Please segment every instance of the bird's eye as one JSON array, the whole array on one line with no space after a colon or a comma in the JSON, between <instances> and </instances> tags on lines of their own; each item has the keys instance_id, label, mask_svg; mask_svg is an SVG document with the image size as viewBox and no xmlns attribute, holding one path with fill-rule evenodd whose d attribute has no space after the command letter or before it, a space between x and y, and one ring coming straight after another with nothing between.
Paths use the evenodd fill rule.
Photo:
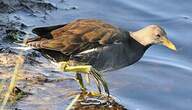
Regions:
<instances>
[{"instance_id":1,"label":"bird's eye","mask_svg":"<svg viewBox=\"0 0 192 110\"><path fill-rule=\"evenodd\" d=\"M160 34L155 35L158 37L161 37Z\"/></svg>"}]
</instances>

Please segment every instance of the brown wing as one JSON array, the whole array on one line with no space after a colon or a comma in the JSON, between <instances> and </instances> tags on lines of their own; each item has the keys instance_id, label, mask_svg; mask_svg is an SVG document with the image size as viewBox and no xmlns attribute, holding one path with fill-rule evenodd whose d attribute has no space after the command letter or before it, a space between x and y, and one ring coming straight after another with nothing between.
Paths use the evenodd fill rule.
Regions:
<instances>
[{"instance_id":1,"label":"brown wing","mask_svg":"<svg viewBox=\"0 0 192 110\"><path fill-rule=\"evenodd\" d=\"M66 25L67 24L63 24L61 25L57 25L53 26L41 27L35 28L31 31L36 34L38 34L36 35L43 37L41 38L45 38L50 39L54 37L51 35L51 31L55 30L56 29L60 28Z\"/></svg>"},{"instance_id":2,"label":"brown wing","mask_svg":"<svg viewBox=\"0 0 192 110\"><path fill-rule=\"evenodd\" d=\"M91 48L95 48L99 46L103 46L114 43L116 41L122 40L121 39L122 34L121 31L119 29L109 24L103 22L99 20L81 19L82 20L77 20L70 23L64 26L54 30L50 32L53 38L51 39L41 39L38 41L36 41L28 42L28 45L38 48L53 50L59 51L65 54L71 54L75 52L80 52Z\"/></svg>"}]
</instances>

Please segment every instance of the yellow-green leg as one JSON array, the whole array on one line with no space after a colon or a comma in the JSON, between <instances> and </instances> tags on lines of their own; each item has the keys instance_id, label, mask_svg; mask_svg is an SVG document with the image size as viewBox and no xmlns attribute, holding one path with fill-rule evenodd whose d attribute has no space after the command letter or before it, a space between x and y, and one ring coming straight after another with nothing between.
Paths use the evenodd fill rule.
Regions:
<instances>
[{"instance_id":1,"label":"yellow-green leg","mask_svg":"<svg viewBox=\"0 0 192 110\"><path fill-rule=\"evenodd\" d=\"M59 68L61 71L68 72L75 72L76 74L77 80L80 85L82 90L86 90L85 86L84 86L82 77L79 73L89 74L93 76L97 85L99 92L101 92L101 85L102 85L106 93L109 95L109 91L108 86L106 82L102 76L101 77L101 72L100 72L94 68L90 65L78 65L72 66L71 67L70 62L60 62L59 64Z\"/></svg>"},{"instance_id":2,"label":"yellow-green leg","mask_svg":"<svg viewBox=\"0 0 192 110\"><path fill-rule=\"evenodd\" d=\"M86 88L83 82L83 79L81 74L80 73L76 73L76 79L80 86L82 91L85 92L86 92Z\"/></svg>"}]
</instances>

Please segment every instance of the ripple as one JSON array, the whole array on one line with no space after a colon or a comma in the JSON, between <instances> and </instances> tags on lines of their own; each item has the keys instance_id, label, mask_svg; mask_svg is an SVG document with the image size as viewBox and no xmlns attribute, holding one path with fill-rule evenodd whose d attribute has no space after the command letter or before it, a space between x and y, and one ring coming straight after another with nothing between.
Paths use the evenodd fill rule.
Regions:
<instances>
[{"instance_id":1,"label":"ripple","mask_svg":"<svg viewBox=\"0 0 192 110\"><path fill-rule=\"evenodd\" d=\"M141 58L141 62L142 62L146 63L144 62L151 63L160 64L170 66L175 68L179 68L185 70L191 71L192 73L192 66L186 65L186 64L171 60L165 58L157 57L149 56L144 57L142 60Z\"/></svg>"}]
</instances>

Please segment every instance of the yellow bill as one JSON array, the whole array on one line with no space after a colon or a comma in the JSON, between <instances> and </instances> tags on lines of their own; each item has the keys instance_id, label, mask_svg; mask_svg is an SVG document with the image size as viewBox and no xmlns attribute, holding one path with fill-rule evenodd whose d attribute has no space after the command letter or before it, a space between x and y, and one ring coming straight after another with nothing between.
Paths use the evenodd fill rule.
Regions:
<instances>
[{"instance_id":1,"label":"yellow bill","mask_svg":"<svg viewBox=\"0 0 192 110\"><path fill-rule=\"evenodd\" d=\"M162 45L163 45L172 50L176 51L176 48L174 44L169 40L165 37L162 37Z\"/></svg>"}]
</instances>

